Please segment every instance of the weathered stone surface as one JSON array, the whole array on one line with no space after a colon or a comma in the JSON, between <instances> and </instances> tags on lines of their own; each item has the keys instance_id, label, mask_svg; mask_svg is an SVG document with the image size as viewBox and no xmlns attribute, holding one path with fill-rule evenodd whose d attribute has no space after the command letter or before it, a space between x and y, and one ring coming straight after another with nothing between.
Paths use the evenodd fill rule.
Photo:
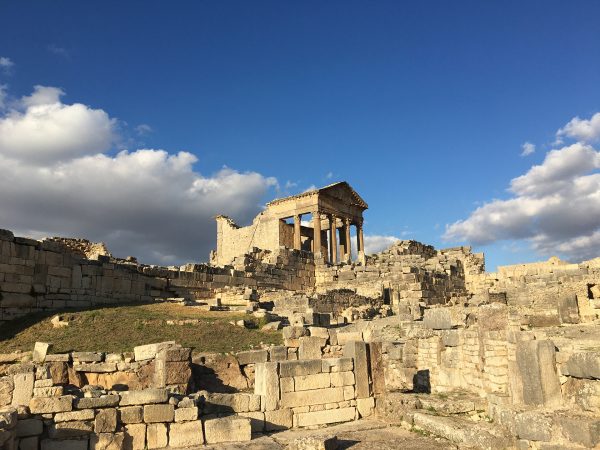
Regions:
<instances>
[{"instance_id":1,"label":"weathered stone surface","mask_svg":"<svg viewBox=\"0 0 600 450\"><path fill-rule=\"evenodd\" d=\"M119 432L117 433L103 433L92 435L90 438L90 450L122 450L124 446L125 436L123 432Z\"/></svg>"},{"instance_id":2,"label":"weathered stone surface","mask_svg":"<svg viewBox=\"0 0 600 450\"><path fill-rule=\"evenodd\" d=\"M29 407L32 414L37 414L56 413L70 411L72 411L73 397L68 395L67 396L47 398L32 398L29 403Z\"/></svg>"},{"instance_id":3,"label":"weathered stone surface","mask_svg":"<svg viewBox=\"0 0 600 450\"><path fill-rule=\"evenodd\" d=\"M154 404L150 405L144 405L144 422L148 423L165 422L172 422L174 419L174 406L169 404Z\"/></svg>"},{"instance_id":4,"label":"weathered stone surface","mask_svg":"<svg viewBox=\"0 0 600 450\"><path fill-rule=\"evenodd\" d=\"M517 414L515 419L517 436L522 439L537 441L549 441L552 436L552 419L539 412L531 411L533 412L526 412Z\"/></svg>"},{"instance_id":5,"label":"weathered stone surface","mask_svg":"<svg viewBox=\"0 0 600 450\"><path fill-rule=\"evenodd\" d=\"M577 300L577 296L573 293L569 294L566 294L559 297L557 302L559 318L562 323L572 324L579 323L580 318L579 315L579 310Z\"/></svg>"},{"instance_id":6,"label":"weathered stone surface","mask_svg":"<svg viewBox=\"0 0 600 450\"><path fill-rule=\"evenodd\" d=\"M117 410L113 408L103 409L97 411L94 424L94 429L95 433L111 433L116 430L117 422Z\"/></svg>"},{"instance_id":7,"label":"weathered stone surface","mask_svg":"<svg viewBox=\"0 0 600 450\"><path fill-rule=\"evenodd\" d=\"M248 412L250 409L250 395L243 393L226 394L212 393L207 395L204 404L204 412L208 414L217 413Z\"/></svg>"},{"instance_id":8,"label":"weathered stone surface","mask_svg":"<svg viewBox=\"0 0 600 450\"><path fill-rule=\"evenodd\" d=\"M37 363L41 363L44 362L48 351L50 348L51 344L43 342L36 342L34 346L33 354L32 357L33 361Z\"/></svg>"},{"instance_id":9,"label":"weathered stone surface","mask_svg":"<svg viewBox=\"0 0 600 450\"><path fill-rule=\"evenodd\" d=\"M119 408L118 413L119 417L119 421L124 424L135 424L143 422L143 406L129 406L127 407L123 407Z\"/></svg>"},{"instance_id":10,"label":"weathered stone surface","mask_svg":"<svg viewBox=\"0 0 600 450\"><path fill-rule=\"evenodd\" d=\"M207 419L204 422L205 438L207 443L210 444L226 442L243 442L251 440L251 428L250 419L236 416L227 416L227 417Z\"/></svg>"},{"instance_id":11,"label":"weathered stone surface","mask_svg":"<svg viewBox=\"0 0 600 450\"><path fill-rule=\"evenodd\" d=\"M252 412L239 413L240 416L250 419L251 429L252 433L261 433L265 431L265 413L260 411L250 411Z\"/></svg>"},{"instance_id":12,"label":"weathered stone surface","mask_svg":"<svg viewBox=\"0 0 600 450\"><path fill-rule=\"evenodd\" d=\"M322 363L320 359L316 359L312 360L284 361L279 363L281 377L291 377L308 375L320 373L322 370Z\"/></svg>"},{"instance_id":13,"label":"weathered stone surface","mask_svg":"<svg viewBox=\"0 0 600 450\"><path fill-rule=\"evenodd\" d=\"M313 412L299 413L297 416L297 426L302 427L327 424L350 421L355 419L356 415L356 407L346 407L348 408L343 408L320 411Z\"/></svg>"},{"instance_id":14,"label":"weathered stone surface","mask_svg":"<svg viewBox=\"0 0 600 450\"><path fill-rule=\"evenodd\" d=\"M287 450L338 450L338 440L336 436L304 436L295 439L290 442L287 446Z\"/></svg>"},{"instance_id":15,"label":"weathered stone surface","mask_svg":"<svg viewBox=\"0 0 600 450\"><path fill-rule=\"evenodd\" d=\"M320 359L322 355L322 349L326 344L326 339L320 337L310 336L304 336L299 339L299 359L303 360Z\"/></svg>"},{"instance_id":16,"label":"weathered stone surface","mask_svg":"<svg viewBox=\"0 0 600 450\"><path fill-rule=\"evenodd\" d=\"M355 383L356 395L357 398L366 398L370 396L369 381L369 377L367 349L366 343L359 341L352 342L348 342L344 347L344 356L353 358L354 362Z\"/></svg>"},{"instance_id":17,"label":"weathered stone surface","mask_svg":"<svg viewBox=\"0 0 600 450\"><path fill-rule=\"evenodd\" d=\"M162 448L166 447L168 443L167 425L163 423L154 423L147 425L146 443L149 450L155 449Z\"/></svg>"},{"instance_id":18,"label":"weathered stone surface","mask_svg":"<svg viewBox=\"0 0 600 450\"><path fill-rule=\"evenodd\" d=\"M268 362L268 350L252 350L250 351L239 352L235 355L240 365L254 364L259 363Z\"/></svg>"},{"instance_id":19,"label":"weathered stone surface","mask_svg":"<svg viewBox=\"0 0 600 450\"><path fill-rule=\"evenodd\" d=\"M204 438L202 422L199 420L180 423L173 423L169 425L169 447L177 448L180 447L186 447L199 446L204 443Z\"/></svg>"},{"instance_id":20,"label":"weathered stone surface","mask_svg":"<svg viewBox=\"0 0 600 450\"><path fill-rule=\"evenodd\" d=\"M266 362L268 363L256 364L255 381L255 394L262 396L262 409L265 411L271 411L279 408L280 388L279 365L285 363Z\"/></svg>"},{"instance_id":21,"label":"weathered stone surface","mask_svg":"<svg viewBox=\"0 0 600 450\"><path fill-rule=\"evenodd\" d=\"M515 383L518 388L516 394L518 394L522 402L527 405L534 405L557 406L561 404L561 391L558 376L556 372L555 351L555 346L550 340L529 340L517 342L516 355L518 373L516 374L518 378Z\"/></svg>"},{"instance_id":22,"label":"weathered stone surface","mask_svg":"<svg viewBox=\"0 0 600 450\"><path fill-rule=\"evenodd\" d=\"M103 359L103 353L95 352L74 352L71 354L74 362L89 362L87 363L96 362L101 362Z\"/></svg>"},{"instance_id":23,"label":"weathered stone surface","mask_svg":"<svg viewBox=\"0 0 600 450\"><path fill-rule=\"evenodd\" d=\"M272 411L265 411L265 428L267 432L285 430L293 427L293 414L292 409L285 408Z\"/></svg>"},{"instance_id":24,"label":"weathered stone surface","mask_svg":"<svg viewBox=\"0 0 600 450\"><path fill-rule=\"evenodd\" d=\"M71 421L69 422L64 422L54 423L49 427L48 434L51 439L63 439L80 436L87 436L93 432L93 423L90 421Z\"/></svg>"},{"instance_id":25,"label":"weathered stone surface","mask_svg":"<svg viewBox=\"0 0 600 450\"><path fill-rule=\"evenodd\" d=\"M288 356L287 347L283 346L274 346L269 349L269 361L275 362L288 360L287 359L287 354Z\"/></svg>"},{"instance_id":26,"label":"weathered stone surface","mask_svg":"<svg viewBox=\"0 0 600 450\"><path fill-rule=\"evenodd\" d=\"M85 410L79 410L59 413L55 414L54 419L55 422L76 421L81 421L94 420L95 414L93 409L87 409Z\"/></svg>"},{"instance_id":27,"label":"weathered stone surface","mask_svg":"<svg viewBox=\"0 0 600 450\"><path fill-rule=\"evenodd\" d=\"M140 405L158 403L165 403L168 399L168 393L166 389L145 389L143 390L122 392L119 406Z\"/></svg>"},{"instance_id":28,"label":"weathered stone surface","mask_svg":"<svg viewBox=\"0 0 600 450\"><path fill-rule=\"evenodd\" d=\"M92 398L78 398L74 400L75 408L78 409L86 409L103 408L117 406L120 400L120 396L115 394L111 394L100 397Z\"/></svg>"},{"instance_id":29,"label":"weathered stone surface","mask_svg":"<svg viewBox=\"0 0 600 450\"><path fill-rule=\"evenodd\" d=\"M353 359L350 357L344 357L340 358L328 358L322 360L322 372L341 372L352 371L354 367Z\"/></svg>"},{"instance_id":30,"label":"weathered stone surface","mask_svg":"<svg viewBox=\"0 0 600 450\"><path fill-rule=\"evenodd\" d=\"M25 373L18 373L14 375L13 380L14 384L14 388L12 396L12 406L24 405L28 405L33 395L34 382L35 378L33 372L27 372Z\"/></svg>"},{"instance_id":31,"label":"weathered stone surface","mask_svg":"<svg viewBox=\"0 0 600 450\"><path fill-rule=\"evenodd\" d=\"M578 378L600 379L600 352L583 352L572 354L562 368L562 374Z\"/></svg>"},{"instance_id":32,"label":"weathered stone surface","mask_svg":"<svg viewBox=\"0 0 600 450\"><path fill-rule=\"evenodd\" d=\"M157 356L158 352L165 349L176 345L175 341L167 341L165 342L149 344L135 347L134 348L135 361L139 361L146 360L155 358Z\"/></svg>"},{"instance_id":33,"label":"weathered stone surface","mask_svg":"<svg viewBox=\"0 0 600 450\"><path fill-rule=\"evenodd\" d=\"M310 405L318 405L345 401L343 388L339 387L335 388L319 389L307 391L281 393L281 406L284 408L289 408Z\"/></svg>"},{"instance_id":34,"label":"weathered stone surface","mask_svg":"<svg viewBox=\"0 0 600 450\"><path fill-rule=\"evenodd\" d=\"M329 388L331 385L331 377L329 373L318 373L320 374L307 375L294 377L294 381L295 391L303 391L316 389Z\"/></svg>"},{"instance_id":35,"label":"weathered stone surface","mask_svg":"<svg viewBox=\"0 0 600 450\"><path fill-rule=\"evenodd\" d=\"M455 324L450 309L446 308L431 308L425 310L423 318L423 323L425 327L437 330L448 330L454 328Z\"/></svg>"},{"instance_id":36,"label":"weathered stone surface","mask_svg":"<svg viewBox=\"0 0 600 450\"><path fill-rule=\"evenodd\" d=\"M129 424L124 426L124 433L123 450L144 450L146 446L146 424L140 423L133 424Z\"/></svg>"},{"instance_id":37,"label":"weathered stone surface","mask_svg":"<svg viewBox=\"0 0 600 450\"><path fill-rule=\"evenodd\" d=\"M113 362L95 363L86 363L83 362L79 363L73 363L73 369L77 372L104 373L109 373L117 371L117 364Z\"/></svg>"},{"instance_id":38,"label":"weathered stone surface","mask_svg":"<svg viewBox=\"0 0 600 450\"><path fill-rule=\"evenodd\" d=\"M560 427L562 433L568 441L576 443L588 448L595 448L600 442L600 418L580 417L574 416L572 417L560 415L555 420Z\"/></svg>"},{"instance_id":39,"label":"weathered stone surface","mask_svg":"<svg viewBox=\"0 0 600 450\"><path fill-rule=\"evenodd\" d=\"M189 408L179 408L175 410L175 422L181 422L197 420L198 416L198 407L191 407Z\"/></svg>"},{"instance_id":40,"label":"weathered stone surface","mask_svg":"<svg viewBox=\"0 0 600 450\"><path fill-rule=\"evenodd\" d=\"M331 387L336 387L354 385L355 381L354 372L350 371L344 372L334 372L330 374Z\"/></svg>"},{"instance_id":41,"label":"weathered stone surface","mask_svg":"<svg viewBox=\"0 0 600 450\"><path fill-rule=\"evenodd\" d=\"M356 407L361 418L369 417L373 414L375 406L375 401L373 397L367 398L360 398L356 400Z\"/></svg>"}]
</instances>

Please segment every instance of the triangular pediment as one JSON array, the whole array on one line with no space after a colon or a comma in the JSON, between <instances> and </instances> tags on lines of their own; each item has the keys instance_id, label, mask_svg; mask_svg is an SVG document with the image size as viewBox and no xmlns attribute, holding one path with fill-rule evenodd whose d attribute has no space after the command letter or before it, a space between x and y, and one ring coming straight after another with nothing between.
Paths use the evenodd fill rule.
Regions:
<instances>
[{"instance_id":1,"label":"triangular pediment","mask_svg":"<svg viewBox=\"0 0 600 450\"><path fill-rule=\"evenodd\" d=\"M362 209L367 209L368 205L352 187L347 182L343 181L342 182L338 182L322 188L318 189L318 192L336 198L345 203L353 205L358 207Z\"/></svg>"}]
</instances>

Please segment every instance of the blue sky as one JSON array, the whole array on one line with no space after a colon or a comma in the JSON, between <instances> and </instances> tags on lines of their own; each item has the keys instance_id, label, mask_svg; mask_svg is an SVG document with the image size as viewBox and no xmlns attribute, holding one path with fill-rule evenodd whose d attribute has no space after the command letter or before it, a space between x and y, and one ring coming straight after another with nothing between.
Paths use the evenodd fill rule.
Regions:
<instances>
[{"instance_id":1,"label":"blue sky","mask_svg":"<svg viewBox=\"0 0 600 450\"><path fill-rule=\"evenodd\" d=\"M0 85L5 85L5 118L19 109L18 103L38 85L62 89L61 105L80 103L93 110L103 110L112 120L111 144L93 148L113 158L119 150L164 149L170 156L186 150L198 158L187 167L209 180L225 166L240 174L243 194L244 173L263 176L248 202L229 212L242 223L250 221L258 205L274 197L345 179L369 202L365 230L368 235L414 239L441 247L475 243L475 250L485 252L489 271L498 265L548 258L548 245L530 247L540 232L497 232L491 240L461 229L442 240L447 225L469 219L477 207L516 196L507 190L511 182L545 160L548 150L558 149L556 132L576 117L589 121L600 109L600 3L595 1L472 1L374 2L360 1L84 2L0 1L0 56L10 60L0 72ZM107 237L81 219L81 207L57 196L44 201L61 202L62 217L72 215L67 231L110 242L134 252L139 248L125 245L141 223L122 224L118 216L125 210L100 205L113 220L102 225L117 230ZM19 209L6 191L0 198L0 226L24 232L60 234L61 221L53 218L49 207L43 215L31 214L36 193L29 193L27 210ZM194 256L164 248L156 258L163 262L177 262ZM176 204L157 212L156 222L173 234L167 217ZM213 224L201 219L193 232L214 236ZM593 225L573 236L563 230L561 239L590 237L598 227ZM572 259L591 255L565 246L561 255ZM206 259L207 243L192 248L199 259ZM536 152L521 157L523 143L534 143ZM178 222L195 215L192 209L173 215ZM566 145L582 140L573 132ZM228 205L233 198L216 196ZM145 249L136 253L153 259ZM158 231L147 235L160 240ZM585 144L594 145L595 134Z\"/></svg>"}]
</instances>

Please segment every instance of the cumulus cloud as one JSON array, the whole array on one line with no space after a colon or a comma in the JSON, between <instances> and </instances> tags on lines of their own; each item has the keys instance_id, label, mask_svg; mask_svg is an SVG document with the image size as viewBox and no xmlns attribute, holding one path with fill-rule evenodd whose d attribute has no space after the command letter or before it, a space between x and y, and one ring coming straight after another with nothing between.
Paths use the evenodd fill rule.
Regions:
<instances>
[{"instance_id":1,"label":"cumulus cloud","mask_svg":"<svg viewBox=\"0 0 600 450\"><path fill-rule=\"evenodd\" d=\"M35 86L33 93L16 101L11 108L0 120L0 153L33 164L42 165L58 161L64 161L75 157L93 154L109 150L116 139L116 120L100 109L94 109L79 103L67 105L60 101L65 92L55 87Z\"/></svg>"},{"instance_id":2,"label":"cumulus cloud","mask_svg":"<svg viewBox=\"0 0 600 450\"><path fill-rule=\"evenodd\" d=\"M227 214L240 223L247 223L260 211L263 198L277 180L254 172L240 172L226 167L207 177L194 169L198 157L188 152L171 153L160 149L141 149L110 154L114 131L114 121L103 111L78 104L64 105L60 100L63 93L60 89L36 87L34 93L18 102L22 110L11 109L0 117L0 228L8 228L22 235L45 236L75 236L106 242L110 250L118 256L133 255L148 263L169 264L207 260L209 251L215 246L215 214Z\"/></svg>"},{"instance_id":3,"label":"cumulus cloud","mask_svg":"<svg viewBox=\"0 0 600 450\"><path fill-rule=\"evenodd\" d=\"M535 144L533 144L529 142L524 142L521 147L522 149L521 156L527 156L534 153L536 148Z\"/></svg>"},{"instance_id":4,"label":"cumulus cloud","mask_svg":"<svg viewBox=\"0 0 600 450\"><path fill-rule=\"evenodd\" d=\"M364 235L365 254L370 254L377 253L387 249L388 248L397 241L400 239L394 236L380 235Z\"/></svg>"},{"instance_id":5,"label":"cumulus cloud","mask_svg":"<svg viewBox=\"0 0 600 450\"><path fill-rule=\"evenodd\" d=\"M591 142L600 141L600 112L595 114L588 120L577 117L574 118L562 128L557 131L557 138L559 142L562 142L562 138L567 137L586 142Z\"/></svg>"},{"instance_id":6,"label":"cumulus cloud","mask_svg":"<svg viewBox=\"0 0 600 450\"><path fill-rule=\"evenodd\" d=\"M527 239L539 254L546 256L556 254L572 260L579 260L597 257L600 253L600 153L586 142L577 142L548 152L542 164L533 166L527 173L511 180L509 191L514 195L506 200L496 199L483 204L470 214L468 218L446 226L445 240L468 241L476 246L503 240Z\"/></svg>"}]
</instances>

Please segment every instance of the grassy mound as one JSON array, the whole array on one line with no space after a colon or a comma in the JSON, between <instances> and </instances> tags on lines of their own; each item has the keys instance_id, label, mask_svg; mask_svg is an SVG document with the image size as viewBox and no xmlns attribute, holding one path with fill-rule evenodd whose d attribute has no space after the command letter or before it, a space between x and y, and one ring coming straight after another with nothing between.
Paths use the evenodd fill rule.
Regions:
<instances>
[{"instance_id":1,"label":"grassy mound","mask_svg":"<svg viewBox=\"0 0 600 450\"><path fill-rule=\"evenodd\" d=\"M228 323L233 320L247 319L251 316L237 313L203 311L193 307L164 303L156 304L107 307L81 311L52 312L45 315L34 314L5 323L0 329L0 353L7 353L17 350L31 351L36 340L53 343L52 353L61 353L71 351L93 351L116 352L132 351L135 346L156 342L172 340L186 347L192 347L195 352L232 352L259 347L261 343L270 344L281 344L281 332L263 332L257 329L247 329ZM50 320L56 313L69 322L68 327L54 328ZM192 318L196 323L169 325L167 321L180 321ZM253 320L259 325L258 319Z\"/></svg>"}]
</instances>

